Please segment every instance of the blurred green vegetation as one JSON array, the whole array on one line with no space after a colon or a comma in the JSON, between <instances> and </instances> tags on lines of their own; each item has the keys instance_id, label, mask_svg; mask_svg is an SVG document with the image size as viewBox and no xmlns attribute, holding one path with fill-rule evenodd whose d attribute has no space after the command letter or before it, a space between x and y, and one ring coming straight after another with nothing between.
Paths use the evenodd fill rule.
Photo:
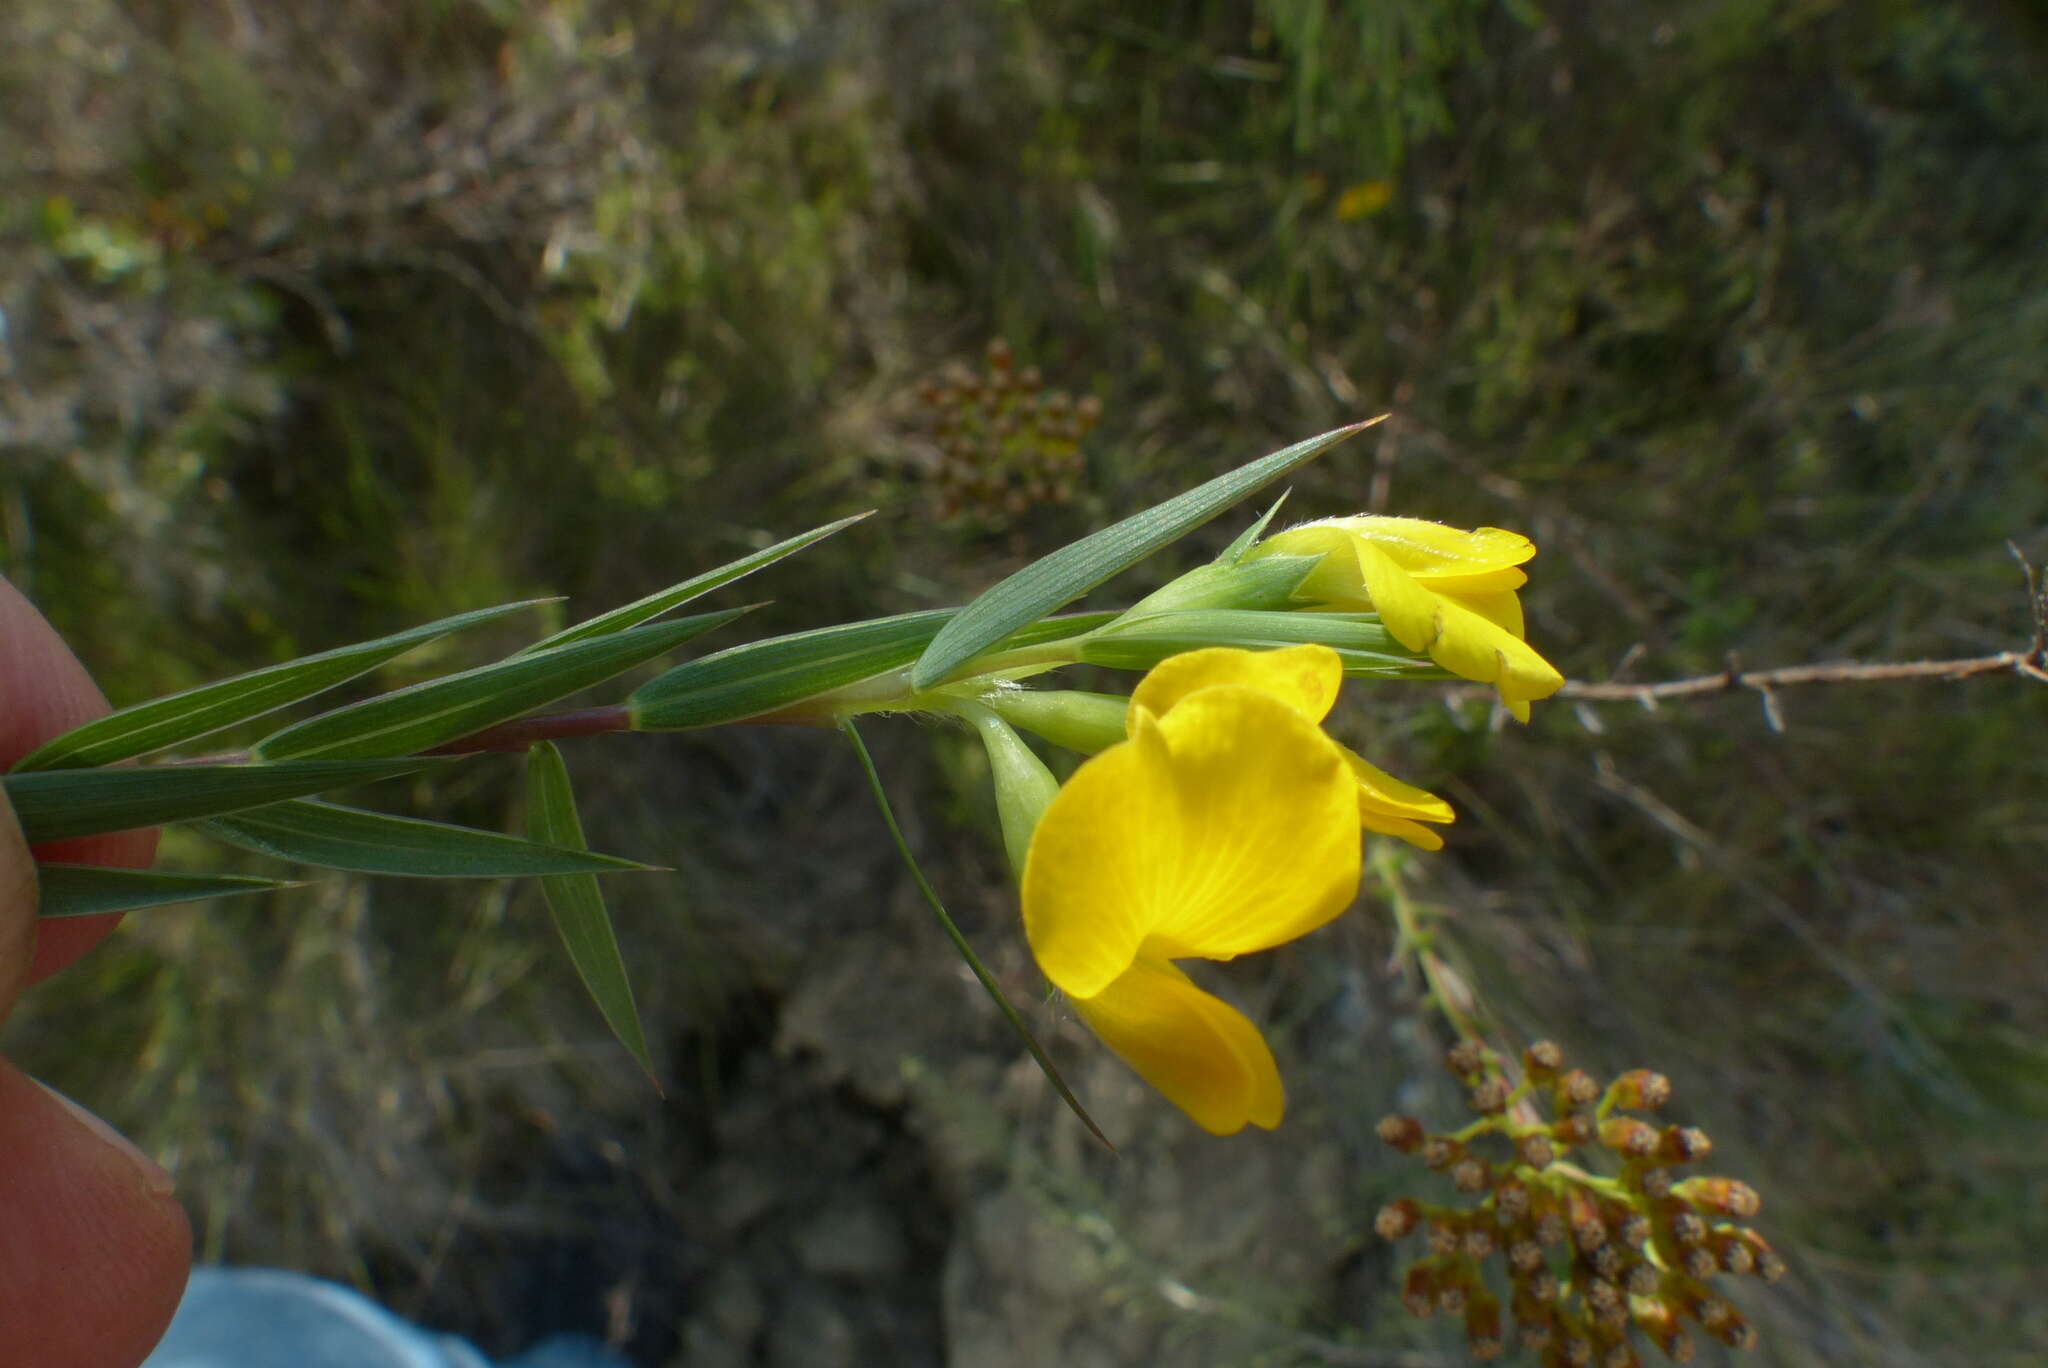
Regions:
<instances>
[{"instance_id":1,"label":"blurred green vegetation","mask_svg":"<svg viewBox=\"0 0 2048 1368\"><path fill-rule=\"evenodd\" d=\"M1820 0L1203 0L1117 11L1093 4L398 0L271 6L16 0L0 36L0 508L5 570L59 625L118 702L511 597L564 592L588 612L851 509L884 515L776 570L760 631L957 601L1027 556L1252 455L1385 407L1396 417L1298 480L1292 515L1377 509L1533 534L1532 637L1574 678L1656 678L1744 664L1976 654L2025 644L2020 577L2003 544L2048 559L2048 24L2026 3ZM1356 714L1374 755L1458 802L1453 850L1421 875L1514 1022L1610 1067L1658 1066L1759 1189L1798 1286L1758 1308L1768 1362L2035 1363L2048 1337L2035 1287L2048 1075L2040 923L2048 845L2047 691L1996 678L1787 694L1783 736L1746 700L1540 711L1533 728L1496 733L1482 712L1380 690ZM661 1120L558 964L531 892L334 882L264 907L153 915L35 998L10 1045L175 1161L209 1253L352 1276L501 1345L522 1331L476 1248L511 1238L465 1210L576 1224L507 1150L586 1115L692 1154L815 936L834 934L889 865L858 830L820 841L805 869L772 868L823 792L856 803L844 760L806 738L684 738L582 759L594 839L682 871L620 907L653 1027L694 1082ZM933 516L916 385L1001 335L1051 383L1101 402L1080 496L1001 533ZM983 938L1010 936L972 753L906 734L886 757L922 797L939 871L986 893ZM1289 1315L1331 1343L1440 1343L1397 1318L1388 1279ZM511 771L486 765L417 799L427 810L504 820ZM1304 1069L1336 989L1297 965L1287 1019ZM660 1210L660 1180L593 1158L608 1181ZM1357 1228L1391 1180L1362 1144ZM1345 950L1367 967L1387 949L1377 925ZM646 1324L634 1345L666 1355L674 1334Z\"/></svg>"}]
</instances>

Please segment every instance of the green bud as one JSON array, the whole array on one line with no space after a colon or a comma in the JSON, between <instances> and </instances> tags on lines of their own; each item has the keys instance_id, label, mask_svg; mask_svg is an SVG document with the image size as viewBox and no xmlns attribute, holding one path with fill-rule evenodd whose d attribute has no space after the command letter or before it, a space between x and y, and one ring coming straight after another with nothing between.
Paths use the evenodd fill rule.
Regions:
<instances>
[{"instance_id":1,"label":"green bud","mask_svg":"<svg viewBox=\"0 0 2048 1368\"><path fill-rule=\"evenodd\" d=\"M1294 591L1321 558L1276 555L1229 565L1217 563L1201 566L1179 577L1131 607L1124 615L1127 619L1161 613L1213 609L1280 610L1300 606L1290 602Z\"/></svg>"},{"instance_id":2,"label":"green bud","mask_svg":"<svg viewBox=\"0 0 2048 1368\"><path fill-rule=\"evenodd\" d=\"M1007 689L983 697L980 701L1009 723L1029 731L1065 749L1091 755L1125 739L1129 700L1123 696L1074 691Z\"/></svg>"},{"instance_id":3,"label":"green bud","mask_svg":"<svg viewBox=\"0 0 2048 1368\"><path fill-rule=\"evenodd\" d=\"M1021 879L1031 840L1040 817L1060 787L1048 768L1006 722L984 708L972 708L964 713L980 735L990 761L996 800L1006 851L1014 874Z\"/></svg>"}]
</instances>

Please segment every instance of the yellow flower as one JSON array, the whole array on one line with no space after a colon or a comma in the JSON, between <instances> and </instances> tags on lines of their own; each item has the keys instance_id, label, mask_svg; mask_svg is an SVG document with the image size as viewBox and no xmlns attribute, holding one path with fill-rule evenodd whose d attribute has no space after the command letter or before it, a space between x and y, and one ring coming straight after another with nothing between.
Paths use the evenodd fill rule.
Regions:
<instances>
[{"instance_id":1,"label":"yellow flower","mask_svg":"<svg viewBox=\"0 0 2048 1368\"><path fill-rule=\"evenodd\" d=\"M1494 527L1466 531L1412 518L1356 516L1309 523L1265 539L1253 555L1324 555L1297 593L1319 605L1376 611L1389 632L1410 650L1422 651L1455 675L1496 686L1504 705L1519 721L1528 721L1530 700L1548 697L1563 685L1563 676L1524 641L1524 619L1516 591L1528 578L1518 567L1537 550L1525 536Z\"/></svg>"},{"instance_id":2,"label":"yellow flower","mask_svg":"<svg viewBox=\"0 0 2048 1368\"><path fill-rule=\"evenodd\" d=\"M1200 1125L1217 1134L1278 1125L1285 1101L1276 1066L1259 1031L1237 1010L1195 986L1172 961L1187 958L1227 959L1294 940L1343 913L1355 896L1360 872L1360 826L1435 840L1417 821L1449 821L1448 805L1375 770L1328 737L1319 726L1343 683L1341 659L1325 646L1301 646L1267 652L1217 648L1176 655L1150 672L1131 697L1126 739L1088 760L1048 804L1033 833L1021 883L1026 932L1039 965L1107 1044Z\"/></svg>"}]
</instances>

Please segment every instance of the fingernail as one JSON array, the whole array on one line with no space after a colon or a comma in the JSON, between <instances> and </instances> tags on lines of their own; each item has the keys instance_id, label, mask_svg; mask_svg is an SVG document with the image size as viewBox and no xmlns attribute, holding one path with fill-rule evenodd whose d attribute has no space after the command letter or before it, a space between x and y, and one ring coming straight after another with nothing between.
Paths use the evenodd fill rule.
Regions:
<instances>
[{"instance_id":1,"label":"fingernail","mask_svg":"<svg viewBox=\"0 0 2048 1368\"><path fill-rule=\"evenodd\" d=\"M38 1080L32 1080L86 1128L130 1162L140 1174L147 1189L153 1196L168 1197L174 1190L174 1182L170 1174L104 1121L63 1094Z\"/></svg>"}]
</instances>

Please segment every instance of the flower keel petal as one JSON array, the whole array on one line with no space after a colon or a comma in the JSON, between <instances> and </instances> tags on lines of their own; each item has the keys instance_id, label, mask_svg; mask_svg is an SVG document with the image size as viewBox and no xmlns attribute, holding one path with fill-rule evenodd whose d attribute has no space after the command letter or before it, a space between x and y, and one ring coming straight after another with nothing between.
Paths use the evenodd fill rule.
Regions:
<instances>
[{"instance_id":1,"label":"flower keel petal","mask_svg":"<svg viewBox=\"0 0 2048 1368\"><path fill-rule=\"evenodd\" d=\"M1258 1030L1235 1008L1197 987L1176 965L1147 956L1140 959L1092 999L1073 999L1074 1007L1095 1033L1145 1080L1213 1135L1231 1135L1250 1123L1270 1130L1279 1124L1284 1110L1284 1092L1273 1056Z\"/></svg>"}]
</instances>

